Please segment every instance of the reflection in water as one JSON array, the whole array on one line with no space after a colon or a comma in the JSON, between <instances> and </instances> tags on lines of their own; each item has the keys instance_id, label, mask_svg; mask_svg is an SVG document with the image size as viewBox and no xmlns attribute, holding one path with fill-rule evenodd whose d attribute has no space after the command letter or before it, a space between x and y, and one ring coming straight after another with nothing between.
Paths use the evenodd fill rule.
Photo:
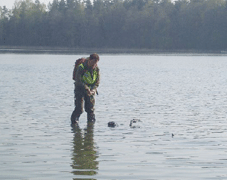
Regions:
<instances>
[{"instance_id":1,"label":"reflection in water","mask_svg":"<svg viewBox=\"0 0 227 180\"><path fill-rule=\"evenodd\" d=\"M73 93L68 90L72 88L72 83L70 79L72 65L75 59L75 55L50 55L2 54L0 58L0 76L5 78L0 78L0 179L37 179L70 180L75 179L122 180L152 179L169 180L194 180L227 180L227 82L227 56L208 56L196 54L192 56L180 56L144 55L103 55L100 64L102 71L102 82L98 104L98 121L93 130L87 130L86 119L86 114L83 115L84 121L79 123L81 129L77 126L73 131L69 130L70 121L67 117L71 115L70 111L73 97ZM142 121L139 128L130 128L129 123L132 118L138 118ZM115 121L120 127L109 129L106 124L110 121ZM76 55L78 58L84 55Z\"/></svg>"},{"instance_id":2,"label":"reflection in water","mask_svg":"<svg viewBox=\"0 0 227 180\"><path fill-rule=\"evenodd\" d=\"M94 124L89 122L87 123L87 127L88 128L84 129L84 134L83 132L80 128L79 125L74 125L72 130L73 130L74 134L73 145L72 166L73 170L72 173L76 175L85 175L89 176L96 175L97 173L98 166L98 162L96 161L97 157L97 153L95 149L93 137L93 132Z\"/></svg>"}]
</instances>

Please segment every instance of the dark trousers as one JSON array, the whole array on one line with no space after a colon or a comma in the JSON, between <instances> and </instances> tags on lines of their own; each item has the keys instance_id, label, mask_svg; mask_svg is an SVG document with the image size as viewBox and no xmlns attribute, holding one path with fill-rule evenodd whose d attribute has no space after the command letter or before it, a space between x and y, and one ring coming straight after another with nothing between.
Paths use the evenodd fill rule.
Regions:
<instances>
[{"instance_id":1,"label":"dark trousers","mask_svg":"<svg viewBox=\"0 0 227 180\"><path fill-rule=\"evenodd\" d=\"M75 86L74 94L75 94L74 98L75 108L74 112L76 117L79 117L83 112L83 107L84 105L85 111L89 114L94 114L95 107L94 109L95 103L95 98L94 96L96 95L88 96L88 95L84 89L80 87Z\"/></svg>"}]
</instances>

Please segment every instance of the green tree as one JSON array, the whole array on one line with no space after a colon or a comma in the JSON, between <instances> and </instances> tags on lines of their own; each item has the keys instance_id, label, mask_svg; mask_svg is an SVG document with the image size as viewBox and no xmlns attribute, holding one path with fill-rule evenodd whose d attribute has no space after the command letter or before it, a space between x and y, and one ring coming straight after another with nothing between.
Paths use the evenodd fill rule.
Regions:
<instances>
[{"instance_id":1,"label":"green tree","mask_svg":"<svg viewBox=\"0 0 227 180\"><path fill-rule=\"evenodd\" d=\"M3 45L8 45L8 32L7 34L8 28L9 14L9 10L5 7L7 6L3 6L3 9L0 5L0 44Z\"/></svg>"},{"instance_id":2,"label":"green tree","mask_svg":"<svg viewBox=\"0 0 227 180\"><path fill-rule=\"evenodd\" d=\"M107 10L103 12L102 17L103 15L102 22L100 22L100 31L102 35L103 45L106 47L111 47L118 48L124 46L124 40L121 38L124 37L124 30L126 15L126 10L122 2L123 1L115 1L114 3L110 3L106 6Z\"/></svg>"},{"instance_id":3,"label":"green tree","mask_svg":"<svg viewBox=\"0 0 227 180\"><path fill-rule=\"evenodd\" d=\"M49 3L48 8L38 0L18 0L15 4L12 10L8 10L6 7L0 8L0 45L23 45L27 46L36 45L71 47L96 47L100 48L104 47L109 48L140 48L163 49L202 49L206 50L213 49L227 49L227 36L225 35L227 27L227 9L226 0L179 0L174 3L169 0L94 0L93 4L90 0L55 0L51 3Z\"/></svg>"}]
</instances>

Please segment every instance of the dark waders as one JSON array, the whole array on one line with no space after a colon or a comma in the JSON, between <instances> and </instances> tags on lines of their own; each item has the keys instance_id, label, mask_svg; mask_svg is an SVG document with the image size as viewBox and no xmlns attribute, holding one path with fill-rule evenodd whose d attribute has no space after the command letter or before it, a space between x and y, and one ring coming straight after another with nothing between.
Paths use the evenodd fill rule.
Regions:
<instances>
[{"instance_id":1,"label":"dark waders","mask_svg":"<svg viewBox=\"0 0 227 180\"><path fill-rule=\"evenodd\" d=\"M79 118L80 116L83 112L83 104L85 109L85 110L87 113L87 121L91 122L95 122L94 105L95 107L95 95L88 96L87 92L81 87L79 87L75 86L75 91L74 89L75 96L74 98L75 108L71 116L71 120L72 124L74 124L79 121Z\"/></svg>"}]
</instances>

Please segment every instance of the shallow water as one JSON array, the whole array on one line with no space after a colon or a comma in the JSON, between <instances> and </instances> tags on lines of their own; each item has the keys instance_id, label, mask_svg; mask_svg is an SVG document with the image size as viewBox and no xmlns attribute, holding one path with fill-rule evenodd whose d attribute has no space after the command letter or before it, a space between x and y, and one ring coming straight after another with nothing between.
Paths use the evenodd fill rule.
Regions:
<instances>
[{"instance_id":1,"label":"shallow water","mask_svg":"<svg viewBox=\"0 0 227 180\"><path fill-rule=\"evenodd\" d=\"M102 55L99 65L101 70L101 83L98 90L99 94L96 98L96 113L97 121L95 125L87 124L85 112L81 118L78 126L73 128L70 125L70 116L73 109L73 83L71 79L74 61L83 55L34 55L12 54L0 54L0 60L0 126L0 179L104 179L171 179L175 180L190 179L227 179L227 123L226 119L227 99L227 56L160 56L150 55ZM132 128L128 125L133 118L142 120ZM108 121L114 121L119 125L114 128L107 127Z\"/></svg>"}]
</instances>

